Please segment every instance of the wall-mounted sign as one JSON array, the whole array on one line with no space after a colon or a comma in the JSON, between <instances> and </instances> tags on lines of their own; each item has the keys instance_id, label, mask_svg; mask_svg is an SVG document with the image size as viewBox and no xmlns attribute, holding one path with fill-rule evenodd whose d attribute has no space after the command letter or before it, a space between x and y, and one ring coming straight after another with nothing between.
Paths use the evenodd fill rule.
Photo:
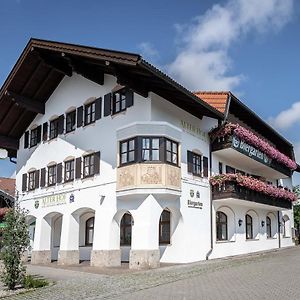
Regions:
<instances>
[{"instance_id":1,"label":"wall-mounted sign","mask_svg":"<svg viewBox=\"0 0 300 300\"><path fill-rule=\"evenodd\" d=\"M203 208L203 203L199 201L188 200L187 203L188 207L192 208L196 208L201 209Z\"/></svg>"},{"instance_id":2,"label":"wall-mounted sign","mask_svg":"<svg viewBox=\"0 0 300 300\"><path fill-rule=\"evenodd\" d=\"M191 189L190 191L190 195L193 199L195 193L194 190Z\"/></svg>"},{"instance_id":3,"label":"wall-mounted sign","mask_svg":"<svg viewBox=\"0 0 300 300\"><path fill-rule=\"evenodd\" d=\"M271 164L272 160L272 159L267 156L267 155L256 148L248 144L242 140L235 136L233 136L232 139L232 147L241 153L242 153L256 160L257 161L269 166Z\"/></svg>"},{"instance_id":4,"label":"wall-mounted sign","mask_svg":"<svg viewBox=\"0 0 300 300\"><path fill-rule=\"evenodd\" d=\"M69 202L72 203L75 201L75 197L74 194L71 194L69 197Z\"/></svg>"},{"instance_id":5,"label":"wall-mounted sign","mask_svg":"<svg viewBox=\"0 0 300 300\"><path fill-rule=\"evenodd\" d=\"M62 205L66 204L66 194L58 194L54 195L48 196L42 198L39 200L41 207L48 207L53 206Z\"/></svg>"},{"instance_id":6,"label":"wall-mounted sign","mask_svg":"<svg viewBox=\"0 0 300 300\"><path fill-rule=\"evenodd\" d=\"M205 141L208 141L208 134L209 133L205 132L198 127L190 123L183 120L181 120L181 125L182 129L190 134L199 138Z\"/></svg>"},{"instance_id":7,"label":"wall-mounted sign","mask_svg":"<svg viewBox=\"0 0 300 300\"><path fill-rule=\"evenodd\" d=\"M36 200L34 204L35 209L38 209L39 205L39 200Z\"/></svg>"}]
</instances>

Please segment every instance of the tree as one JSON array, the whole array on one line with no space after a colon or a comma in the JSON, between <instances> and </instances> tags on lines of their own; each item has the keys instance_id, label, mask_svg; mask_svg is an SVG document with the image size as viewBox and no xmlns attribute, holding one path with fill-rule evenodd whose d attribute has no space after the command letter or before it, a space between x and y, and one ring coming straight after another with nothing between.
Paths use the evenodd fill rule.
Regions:
<instances>
[{"instance_id":1,"label":"tree","mask_svg":"<svg viewBox=\"0 0 300 300\"><path fill-rule=\"evenodd\" d=\"M4 271L2 275L2 280L5 285L10 289L15 289L16 285L23 284L26 273L25 267L22 261L22 256L29 244L28 226L26 220L26 216L27 214L25 210L20 208L17 203L13 208L9 209L4 218L6 225L3 230L3 235L1 255L4 265Z\"/></svg>"},{"instance_id":2,"label":"tree","mask_svg":"<svg viewBox=\"0 0 300 300\"><path fill-rule=\"evenodd\" d=\"M299 239L300 227L300 203L296 203L293 208L294 214L294 225L297 231L296 234ZM294 193L297 195L298 199L300 198L300 186L298 185L293 188Z\"/></svg>"}]
</instances>

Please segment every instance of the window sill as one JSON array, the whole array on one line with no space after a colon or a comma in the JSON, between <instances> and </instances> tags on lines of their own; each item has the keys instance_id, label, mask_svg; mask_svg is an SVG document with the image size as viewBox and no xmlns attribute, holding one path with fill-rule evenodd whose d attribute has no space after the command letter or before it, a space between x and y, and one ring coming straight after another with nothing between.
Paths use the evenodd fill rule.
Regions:
<instances>
[{"instance_id":1,"label":"window sill","mask_svg":"<svg viewBox=\"0 0 300 300\"><path fill-rule=\"evenodd\" d=\"M83 124L83 128L86 128L90 126L95 126L96 121L94 121L92 122L87 124Z\"/></svg>"},{"instance_id":2,"label":"window sill","mask_svg":"<svg viewBox=\"0 0 300 300\"><path fill-rule=\"evenodd\" d=\"M259 241L259 239L247 239L244 241L248 242L255 241Z\"/></svg>"},{"instance_id":3,"label":"window sill","mask_svg":"<svg viewBox=\"0 0 300 300\"><path fill-rule=\"evenodd\" d=\"M277 240L277 238L273 237L267 237L267 240Z\"/></svg>"},{"instance_id":4,"label":"window sill","mask_svg":"<svg viewBox=\"0 0 300 300\"><path fill-rule=\"evenodd\" d=\"M291 236L284 236L281 238L286 239L291 238Z\"/></svg>"},{"instance_id":5,"label":"window sill","mask_svg":"<svg viewBox=\"0 0 300 300\"><path fill-rule=\"evenodd\" d=\"M111 116L113 117L118 115L121 114L125 114L127 109L126 107L126 109L118 111L119 112L111 112Z\"/></svg>"},{"instance_id":6,"label":"window sill","mask_svg":"<svg viewBox=\"0 0 300 300\"><path fill-rule=\"evenodd\" d=\"M67 131L63 134L66 136L70 134L74 134L76 130L77 129L72 130L67 132Z\"/></svg>"},{"instance_id":7,"label":"window sill","mask_svg":"<svg viewBox=\"0 0 300 300\"><path fill-rule=\"evenodd\" d=\"M226 240L222 240L218 241L217 239L216 244L224 244L233 243L236 241Z\"/></svg>"}]
</instances>

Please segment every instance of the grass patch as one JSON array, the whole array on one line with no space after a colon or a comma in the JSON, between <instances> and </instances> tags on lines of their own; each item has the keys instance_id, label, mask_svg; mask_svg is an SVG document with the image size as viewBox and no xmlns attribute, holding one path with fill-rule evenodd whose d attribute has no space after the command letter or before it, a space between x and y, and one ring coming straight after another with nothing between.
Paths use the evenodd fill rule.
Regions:
<instances>
[{"instance_id":1,"label":"grass patch","mask_svg":"<svg viewBox=\"0 0 300 300\"><path fill-rule=\"evenodd\" d=\"M36 276L30 275L26 275L24 279L24 283L23 284L24 288L29 289L35 288L39 288L44 287L49 285L49 282L45 279Z\"/></svg>"}]
</instances>

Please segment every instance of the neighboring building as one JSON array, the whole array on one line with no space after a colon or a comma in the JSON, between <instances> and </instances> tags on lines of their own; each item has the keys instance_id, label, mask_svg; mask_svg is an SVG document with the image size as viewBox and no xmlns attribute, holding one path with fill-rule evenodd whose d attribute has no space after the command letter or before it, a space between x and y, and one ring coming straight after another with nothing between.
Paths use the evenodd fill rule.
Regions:
<instances>
[{"instance_id":1,"label":"neighboring building","mask_svg":"<svg viewBox=\"0 0 300 300\"><path fill-rule=\"evenodd\" d=\"M57 259L59 264L74 264L82 260L90 260L92 266L118 266L123 261L129 261L130 268L158 267L160 262L184 263L293 245L292 194L287 190L292 188L292 173L296 168L292 146L230 93L201 93L193 94L135 54L32 39L28 44L0 91L0 146L8 150L10 158L17 157L17 194L21 206L29 210L29 220L32 245L31 263L47 263ZM249 145L249 133L247 127L256 147ZM241 124L242 128L231 124L227 121ZM229 173L215 177L220 173Z\"/></svg>"},{"instance_id":2,"label":"neighboring building","mask_svg":"<svg viewBox=\"0 0 300 300\"><path fill-rule=\"evenodd\" d=\"M9 178L0 177L0 228L4 227L5 225L4 220L3 220L6 213L9 207L13 207L12 206L14 202L15 190L15 179ZM0 237L1 235L1 229L0 231Z\"/></svg>"}]
</instances>

